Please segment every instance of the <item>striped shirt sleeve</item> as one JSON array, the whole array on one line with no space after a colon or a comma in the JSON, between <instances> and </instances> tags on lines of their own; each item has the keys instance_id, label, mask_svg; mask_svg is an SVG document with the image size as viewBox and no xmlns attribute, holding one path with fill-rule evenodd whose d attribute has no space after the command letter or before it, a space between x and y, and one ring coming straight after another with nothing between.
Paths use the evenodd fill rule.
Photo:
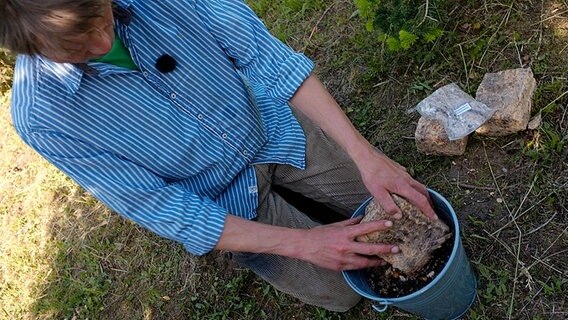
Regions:
<instances>
[{"instance_id":1,"label":"striped shirt sleeve","mask_svg":"<svg viewBox=\"0 0 568 320\"><path fill-rule=\"evenodd\" d=\"M93 146L55 132L36 132L24 134L20 133L26 141L44 157L96 197L116 212L163 237L182 243L189 252L196 255L202 255L214 249L221 235L227 211L209 199L200 197L177 183L166 183L164 180L143 167L108 152L97 150ZM67 149L63 146L74 146Z\"/></svg>"},{"instance_id":2,"label":"striped shirt sleeve","mask_svg":"<svg viewBox=\"0 0 568 320\"><path fill-rule=\"evenodd\" d=\"M195 0L197 11L206 26L238 68L254 83L259 83L265 87L267 96L274 100L276 105L282 105L288 102L297 89L310 74L314 67L314 63L304 55L296 52L276 38L269 32L263 23L249 7L241 0Z\"/></svg>"}]
</instances>

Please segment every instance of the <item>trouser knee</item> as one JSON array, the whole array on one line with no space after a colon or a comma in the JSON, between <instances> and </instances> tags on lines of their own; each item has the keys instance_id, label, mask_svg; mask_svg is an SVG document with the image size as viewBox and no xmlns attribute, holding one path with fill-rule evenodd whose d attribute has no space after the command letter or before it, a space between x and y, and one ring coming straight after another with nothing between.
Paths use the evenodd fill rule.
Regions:
<instances>
[{"instance_id":1,"label":"trouser knee","mask_svg":"<svg viewBox=\"0 0 568 320\"><path fill-rule=\"evenodd\" d=\"M299 299L304 303L324 308L331 311L338 312L344 312L350 309L354 306L361 300L361 296L351 289L344 279L341 273L321 268L307 262L295 259L269 254L262 254L244 253L234 252L232 256L233 261L243 267L248 268L270 284L276 289Z\"/></svg>"}]
</instances>

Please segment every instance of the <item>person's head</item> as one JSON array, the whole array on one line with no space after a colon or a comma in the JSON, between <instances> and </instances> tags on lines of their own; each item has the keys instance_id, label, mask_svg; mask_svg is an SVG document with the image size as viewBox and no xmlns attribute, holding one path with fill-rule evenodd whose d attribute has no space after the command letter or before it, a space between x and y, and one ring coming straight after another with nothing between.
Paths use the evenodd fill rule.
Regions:
<instances>
[{"instance_id":1,"label":"person's head","mask_svg":"<svg viewBox=\"0 0 568 320\"><path fill-rule=\"evenodd\" d=\"M7 49L17 54L41 55L58 62L78 63L104 55L111 49L114 38L113 20L111 0L0 0L0 47Z\"/></svg>"}]
</instances>

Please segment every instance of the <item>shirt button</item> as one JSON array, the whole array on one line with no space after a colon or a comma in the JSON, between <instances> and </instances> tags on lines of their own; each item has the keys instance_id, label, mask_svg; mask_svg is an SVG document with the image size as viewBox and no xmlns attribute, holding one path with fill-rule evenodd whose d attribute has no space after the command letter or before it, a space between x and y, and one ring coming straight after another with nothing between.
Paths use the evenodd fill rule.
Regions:
<instances>
[{"instance_id":1,"label":"shirt button","mask_svg":"<svg viewBox=\"0 0 568 320\"><path fill-rule=\"evenodd\" d=\"M242 153L243 155L247 156L248 155L248 151L247 150L243 150Z\"/></svg>"},{"instance_id":2,"label":"shirt button","mask_svg":"<svg viewBox=\"0 0 568 320\"><path fill-rule=\"evenodd\" d=\"M221 135L223 139L227 139L228 135L225 133L224 133Z\"/></svg>"},{"instance_id":3,"label":"shirt button","mask_svg":"<svg viewBox=\"0 0 568 320\"><path fill-rule=\"evenodd\" d=\"M198 114L197 117L200 121L201 120L205 117L201 114Z\"/></svg>"},{"instance_id":4,"label":"shirt button","mask_svg":"<svg viewBox=\"0 0 568 320\"><path fill-rule=\"evenodd\" d=\"M148 77L148 73L149 72L146 71L142 72L142 73L144 77Z\"/></svg>"},{"instance_id":5,"label":"shirt button","mask_svg":"<svg viewBox=\"0 0 568 320\"><path fill-rule=\"evenodd\" d=\"M176 93L171 93L170 95L171 99L174 99L174 101L177 97Z\"/></svg>"}]
</instances>

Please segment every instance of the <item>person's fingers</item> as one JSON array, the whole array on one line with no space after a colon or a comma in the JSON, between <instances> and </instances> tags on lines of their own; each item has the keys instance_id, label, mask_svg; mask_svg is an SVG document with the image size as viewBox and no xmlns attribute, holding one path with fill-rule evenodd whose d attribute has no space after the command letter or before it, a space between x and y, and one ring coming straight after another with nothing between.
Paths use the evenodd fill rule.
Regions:
<instances>
[{"instance_id":1,"label":"person's fingers","mask_svg":"<svg viewBox=\"0 0 568 320\"><path fill-rule=\"evenodd\" d=\"M413 179L411 179L409 183L411 186L413 188L420 193L429 198L429 194L426 186L418 181Z\"/></svg>"},{"instance_id":2,"label":"person's fingers","mask_svg":"<svg viewBox=\"0 0 568 320\"><path fill-rule=\"evenodd\" d=\"M359 216L345 220L344 220L330 224L329 225L343 226L347 226L359 224L362 219L363 219L364 215L360 215L362 216Z\"/></svg>"},{"instance_id":3,"label":"person's fingers","mask_svg":"<svg viewBox=\"0 0 568 320\"><path fill-rule=\"evenodd\" d=\"M407 188L396 194L398 194L406 199L412 203L416 206L421 210L423 214L432 219L437 219L437 216L433 209L429 196L424 194L413 188Z\"/></svg>"},{"instance_id":4,"label":"person's fingers","mask_svg":"<svg viewBox=\"0 0 568 320\"><path fill-rule=\"evenodd\" d=\"M356 217L332 223L327 224L323 224L315 227L316 228L320 228L339 227L345 227L353 225L358 225L361 221L365 215L361 215Z\"/></svg>"},{"instance_id":5,"label":"person's fingers","mask_svg":"<svg viewBox=\"0 0 568 320\"><path fill-rule=\"evenodd\" d=\"M400 219L402 216L400 209L396 204L393 199L391 194L387 191L385 190L381 190L374 195L374 196L386 213L391 215L396 219Z\"/></svg>"},{"instance_id":6,"label":"person's fingers","mask_svg":"<svg viewBox=\"0 0 568 320\"><path fill-rule=\"evenodd\" d=\"M364 256L355 254L350 257L350 259L345 262L341 268L343 270L352 270L368 268L382 266L386 264L386 262L378 257L374 256Z\"/></svg>"},{"instance_id":7,"label":"person's fingers","mask_svg":"<svg viewBox=\"0 0 568 320\"><path fill-rule=\"evenodd\" d=\"M413 180L411 184L415 189L426 197L429 203L430 207L434 208L434 205L430 196L430 194L428 191L427 187L421 183L415 180Z\"/></svg>"},{"instance_id":8,"label":"person's fingers","mask_svg":"<svg viewBox=\"0 0 568 320\"><path fill-rule=\"evenodd\" d=\"M354 239L359 236L362 235L373 232L384 230L392 226L393 225L392 221L386 220L374 220L376 221L371 221L350 226L348 228L349 231L348 236L350 239Z\"/></svg>"},{"instance_id":9,"label":"person's fingers","mask_svg":"<svg viewBox=\"0 0 568 320\"><path fill-rule=\"evenodd\" d=\"M355 252L361 255L371 256L375 256L381 254L395 254L401 251L398 246L390 244L365 243L361 242L357 242L354 248L354 252Z\"/></svg>"},{"instance_id":10,"label":"person's fingers","mask_svg":"<svg viewBox=\"0 0 568 320\"><path fill-rule=\"evenodd\" d=\"M433 203L431 199L430 194L427 187L423 184L418 181L413 179L410 184L411 184L412 187L425 196L430 204L431 207L433 207Z\"/></svg>"}]
</instances>

